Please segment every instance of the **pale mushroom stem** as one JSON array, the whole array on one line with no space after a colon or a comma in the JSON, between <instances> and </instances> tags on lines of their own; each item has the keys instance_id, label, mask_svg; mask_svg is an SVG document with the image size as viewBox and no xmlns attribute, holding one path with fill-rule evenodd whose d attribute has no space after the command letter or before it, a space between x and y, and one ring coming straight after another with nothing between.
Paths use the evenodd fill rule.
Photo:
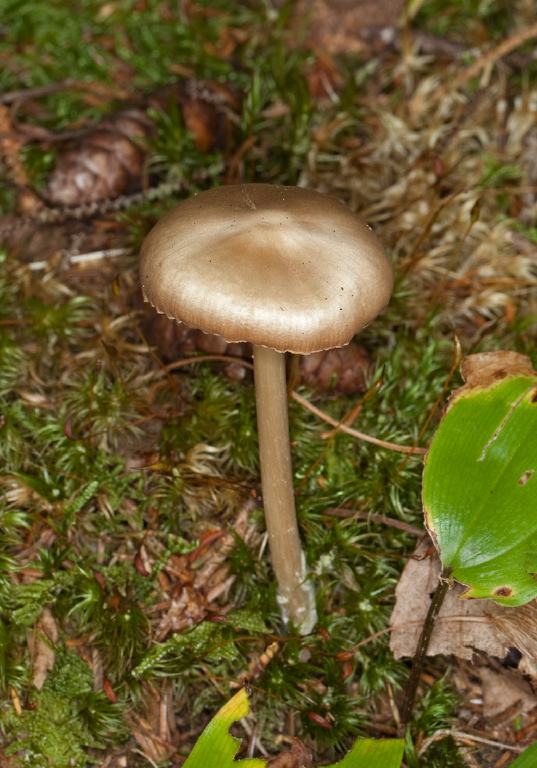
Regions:
<instances>
[{"instance_id":1,"label":"pale mushroom stem","mask_svg":"<svg viewBox=\"0 0 537 768\"><path fill-rule=\"evenodd\" d=\"M317 619L313 586L307 578L305 558L300 541L296 513L290 450L285 367L285 354L265 347L254 346L254 372L261 475L264 512L273 569L278 581L278 590L284 621L291 621L304 635L313 629Z\"/></svg>"}]
</instances>

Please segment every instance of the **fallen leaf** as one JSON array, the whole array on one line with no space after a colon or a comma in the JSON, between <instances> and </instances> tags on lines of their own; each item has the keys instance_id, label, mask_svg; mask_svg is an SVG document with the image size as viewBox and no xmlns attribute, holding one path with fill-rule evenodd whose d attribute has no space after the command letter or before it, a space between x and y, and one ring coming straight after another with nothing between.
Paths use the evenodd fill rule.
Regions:
<instances>
[{"instance_id":1,"label":"fallen leaf","mask_svg":"<svg viewBox=\"0 0 537 768\"><path fill-rule=\"evenodd\" d=\"M310 768L312 764L312 754L298 738L294 738L291 749L286 750L267 761L267 768Z\"/></svg>"},{"instance_id":2,"label":"fallen leaf","mask_svg":"<svg viewBox=\"0 0 537 768\"><path fill-rule=\"evenodd\" d=\"M229 528L213 532L204 538L199 547L192 553L185 555L171 555L158 577L160 588L168 599L152 608L158 611L159 618L154 637L156 641L161 642L172 632L178 632L197 623L212 615L224 613L222 604L216 600L227 592L235 577L229 574L228 560L231 552L236 545L236 535L250 545L257 535L257 527L250 520L254 500L248 499L238 512ZM154 565L149 557L145 566L149 571Z\"/></svg>"},{"instance_id":3,"label":"fallen leaf","mask_svg":"<svg viewBox=\"0 0 537 768\"><path fill-rule=\"evenodd\" d=\"M449 655L453 654L460 658L471 660L475 651L480 650L490 655L503 658L509 649L498 636L490 617L510 609L501 607L489 600L462 601L455 598L464 590L463 585L456 585L446 596L435 626L427 653L430 657L439 654ZM437 554L427 555L431 545L430 537L425 537L420 543L404 569L396 589L396 603L390 619L390 626L396 628L391 632L390 647L396 659L414 656L422 626L428 611L432 595L438 583L441 567L440 559Z\"/></svg>"},{"instance_id":4,"label":"fallen leaf","mask_svg":"<svg viewBox=\"0 0 537 768\"><path fill-rule=\"evenodd\" d=\"M41 690L48 676L54 665L56 654L53 646L58 642L59 637L59 633L57 625L50 608L46 607L43 610L36 623L35 634L35 641L33 647L33 684L36 689Z\"/></svg>"},{"instance_id":5,"label":"fallen leaf","mask_svg":"<svg viewBox=\"0 0 537 768\"><path fill-rule=\"evenodd\" d=\"M325 53L335 55L345 53L354 53L364 50L365 42L372 31L396 25L404 6L404 0L322 0L299 0L294 9L296 18L310 17L308 40Z\"/></svg>"},{"instance_id":6,"label":"fallen leaf","mask_svg":"<svg viewBox=\"0 0 537 768\"><path fill-rule=\"evenodd\" d=\"M146 719L131 713L127 719L133 735L141 750L150 762L156 763L168 760L175 750L174 746L158 734Z\"/></svg>"},{"instance_id":7,"label":"fallen leaf","mask_svg":"<svg viewBox=\"0 0 537 768\"><path fill-rule=\"evenodd\" d=\"M523 606L499 612L491 617L492 622L498 637L506 646L518 649L522 655L518 665L518 673L524 676L531 682L533 689L537 692L537 601L534 600Z\"/></svg>"},{"instance_id":8,"label":"fallen leaf","mask_svg":"<svg viewBox=\"0 0 537 768\"><path fill-rule=\"evenodd\" d=\"M485 667L480 670L480 675L483 688L483 716L491 718L496 717L519 702L521 711L528 712L537 707L537 698L531 689L530 685L518 675L508 670L498 672Z\"/></svg>"},{"instance_id":9,"label":"fallen leaf","mask_svg":"<svg viewBox=\"0 0 537 768\"><path fill-rule=\"evenodd\" d=\"M515 647L527 658L537 662L537 601L533 600L526 605L494 614L491 618L498 636L505 645Z\"/></svg>"},{"instance_id":10,"label":"fallen leaf","mask_svg":"<svg viewBox=\"0 0 537 768\"><path fill-rule=\"evenodd\" d=\"M308 41L314 47L333 55L345 53L356 53L364 50L365 43L372 31L396 25L403 10L405 0L299 0L294 7L295 19L309 18ZM283 5L283 0L277 0L277 6Z\"/></svg>"}]
</instances>

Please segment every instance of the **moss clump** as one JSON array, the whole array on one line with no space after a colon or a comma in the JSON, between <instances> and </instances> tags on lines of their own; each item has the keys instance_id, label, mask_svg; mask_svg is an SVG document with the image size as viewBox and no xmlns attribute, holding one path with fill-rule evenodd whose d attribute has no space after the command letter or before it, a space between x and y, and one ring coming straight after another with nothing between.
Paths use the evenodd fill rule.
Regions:
<instances>
[{"instance_id":1,"label":"moss clump","mask_svg":"<svg viewBox=\"0 0 537 768\"><path fill-rule=\"evenodd\" d=\"M122 717L122 708L109 700L103 692L94 692L92 688L93 680L91 671L85 662L61 643L56 649L56 659L52 670L41 691L31 690L26 707L19 716L6 708L2 714L2 726L11 743L5 753L9 756L16 755L20 765L41 768L71 768L75 766L79 768L94 762L87 752L88 748L104 749L126 735L126 730Z\"/></svg>"}]
</instances>

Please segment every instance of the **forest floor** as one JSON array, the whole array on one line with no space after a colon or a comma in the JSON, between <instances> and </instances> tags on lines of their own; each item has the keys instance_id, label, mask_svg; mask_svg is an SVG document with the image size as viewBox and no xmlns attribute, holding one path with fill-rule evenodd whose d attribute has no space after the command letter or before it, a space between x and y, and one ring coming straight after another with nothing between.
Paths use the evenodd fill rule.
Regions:
<instances>
[{"instance_id":1,"label":"forest floor","mask_svg":"<svg viewBox=\"0 0 537 768\"><path fill-rule=\"evenodd\" d=\"M272 758L299 738L317 766L343 756L357 736L397 736L415 634L409 623L425 614L439 561L427 544L421 501L422 456L439 422L448 393L462 381L453 362L478 351L513 350L537 360L537 63L534 50L537 22L532 2L363 2L231 3L221 0L110 0L4 0L0 30L0 537L0 730L2 766L181 766L205 724L248 675L254 713L235 728L245 755ZM364 218L380 238L394 267L395 289L388 308L345 350L291 362L290 426L299 524L316 594L320 624L305 638L282 625L265 537L258 465L254 397L248 345L231 345L157 315L142 302L138 272L141 240L168 209L192 194L218 185L252 182L300 185L337 197ZM515 639L475 630L476 623L438 622L446 644L426 661L406 741L405 768L506 768L537 736L536 660ZM329 426L352 412L354 429L389 444L381 447ZM407 598L398 593L397 639L389 624L403 567L420 562L420 573L405 570ZM526 637L534 638L536 619L529 607L520 613ZM421 561L411 557L418 544L426 549Z\"/></svg>"}]
</instances>

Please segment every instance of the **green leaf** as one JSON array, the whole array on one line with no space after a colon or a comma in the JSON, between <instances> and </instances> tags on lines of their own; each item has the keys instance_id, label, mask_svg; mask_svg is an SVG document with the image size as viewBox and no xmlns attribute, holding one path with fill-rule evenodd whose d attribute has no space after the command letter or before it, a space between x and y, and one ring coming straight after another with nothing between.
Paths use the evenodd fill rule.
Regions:
<instances>
[{"instance_id":1,"label":"green leaf","mask_svg":"<svg viewBox=\"0 0 537 768\"><path fill-rule=\"evenodd\" d=\"M436 543L447 574L467 586L462 598L493 598L499 603L512 606L525 604L537 596L537 518L535 511L537 484L537 376L527 357L511 352L474 354L466 359L460 369L466 384L452 394L447 411L428 451L423 481L423 500L427 526Z\"/></svg>"},{"instance_id":2,"label":"green leaf","mask_svg":"<svg viewBox=\"0 0 537 768\"><path fill-rule=\"evenodd\" d=\"M247 715L249 711L248 693L242 687L219 711L202 733L182 768L266 768L266 761L253 758L233 761L241 741L229 735L228 730L233 722ZM358 739L346 757L327 768L400 768L404 749L404 740L386 740Z\"/></svg>"},{"instance_id":3,"label":"green leaf","mask_svg":"<svg viewBox=\"0 0 537 768\"><path fill-rule=\"evenodd\" d=\"M400 768L404 750L404 741L400 739L379 740L367 739L358 739L355 743L350 751L345 758L327 768Z\"/></svg>"},{"instance_id":4,"label":"green leaf","mask_svg":"<svg viewBox=\"0 0 537 768\"><path fill-rule=\"evenodd\" d=\"M537 764L537 742L535 742L531 745L512 763L510 768L534 768Z\"/></svg>"},{"instance_id":5,"label":"green leaf","mask_svg":"<svg viewBox=\"0 0 537 768\"><path fill-rule=\"evenodd\" d=\"M249 711L248 693L242 687L219 711L212 719L199 738L182 768L266 768L266 761L255 759L246 759L234 762L234 758L241 741L233 737L227 731L233 722L247 715Z\"/></svg>"}]
</instances>

